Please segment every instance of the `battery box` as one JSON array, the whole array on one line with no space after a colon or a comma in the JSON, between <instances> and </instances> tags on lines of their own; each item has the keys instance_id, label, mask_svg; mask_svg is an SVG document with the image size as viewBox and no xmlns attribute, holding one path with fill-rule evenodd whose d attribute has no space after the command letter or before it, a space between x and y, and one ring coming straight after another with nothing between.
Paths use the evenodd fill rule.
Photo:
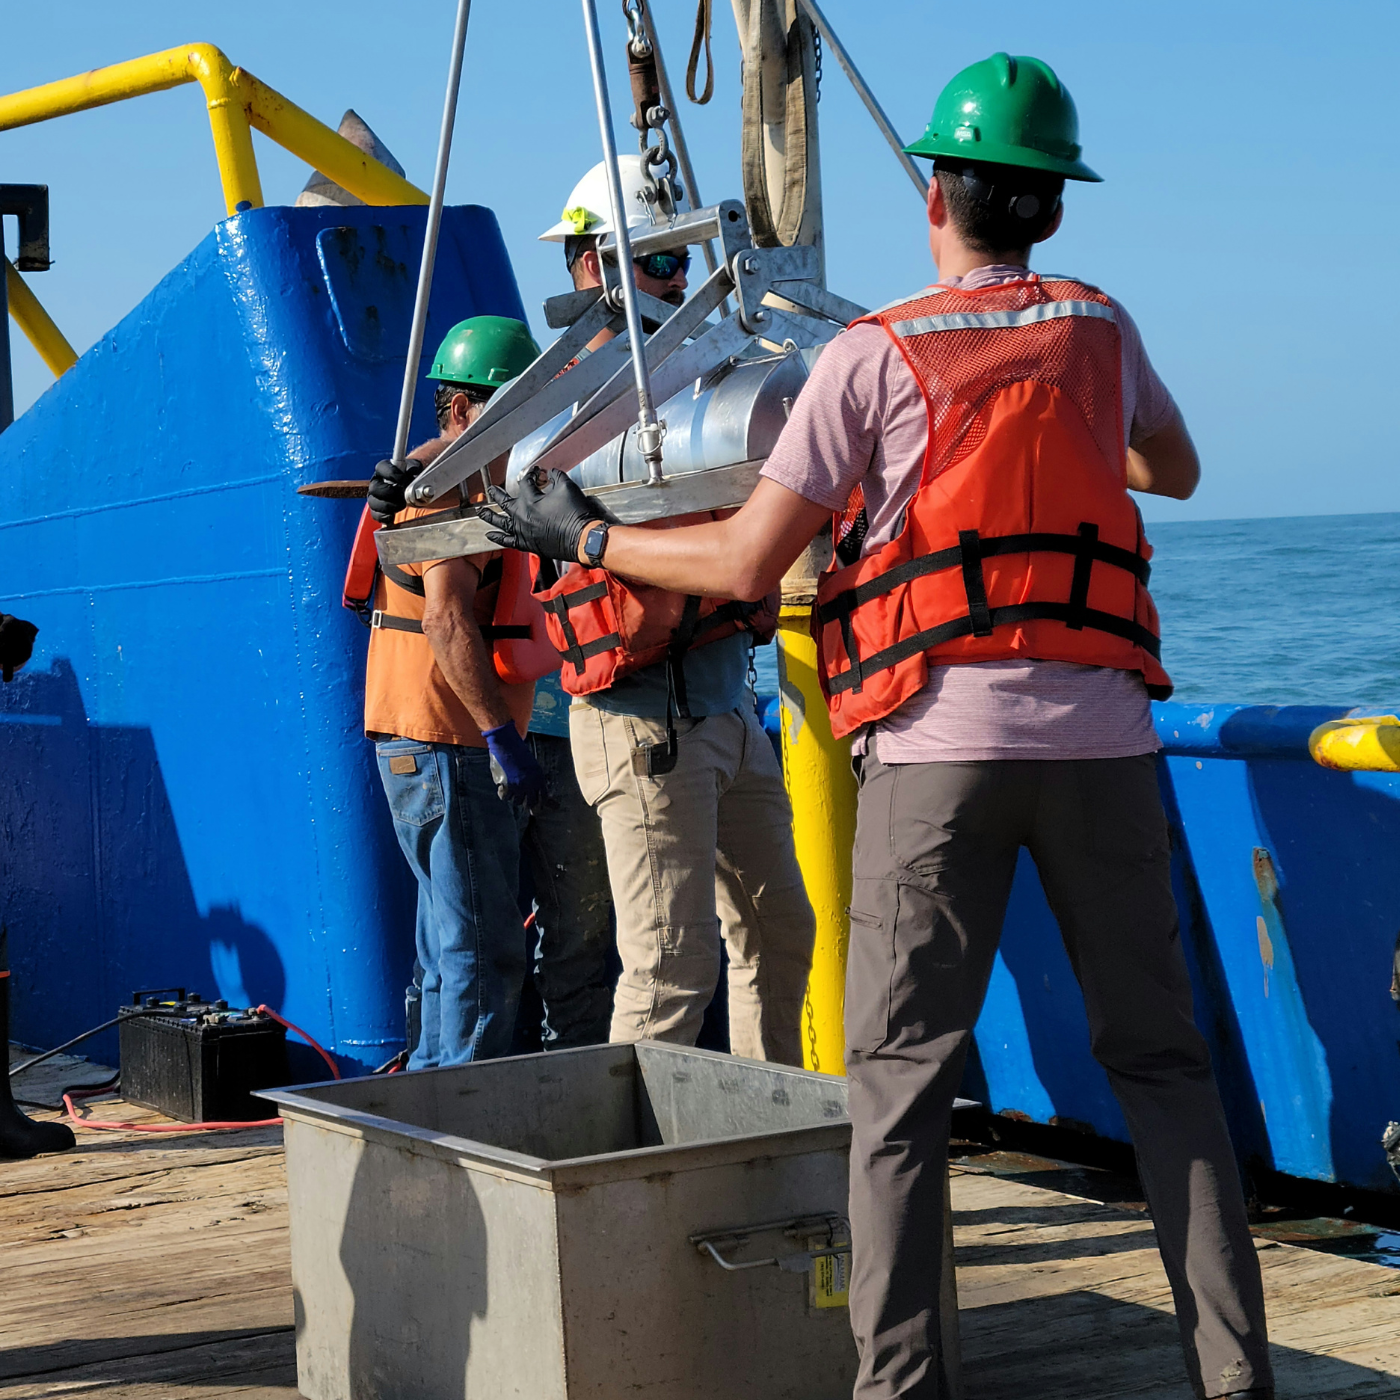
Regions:
<instances>
[{"instance_id":1,"label":"battery box","mask_svg":"<svg viewBox=\"0 0 1400 1400\"><path fill-rule=\"evenodd\" d=\"M122 1098L185 1122L246 1121L275 1116L273 1107L251 1097L255 1091L287 1084L289 1077L284 1026L265 1014L245 1009L231 1009L225 1001L206 1002L196 992L187 996L184 988L134 993L131 1005L119 1008L119 1046Z\"/></svg>"}]
</instances>

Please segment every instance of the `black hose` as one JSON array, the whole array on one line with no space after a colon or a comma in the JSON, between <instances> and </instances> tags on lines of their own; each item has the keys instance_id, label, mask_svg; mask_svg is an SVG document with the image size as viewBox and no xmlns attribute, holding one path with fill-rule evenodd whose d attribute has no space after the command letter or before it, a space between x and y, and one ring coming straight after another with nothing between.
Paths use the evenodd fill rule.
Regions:
<instances>
[{"instance_id":1,"label":"black hose","mask_svg":"<svg viewBox=\"0 0 1400 1400\"><path fill-rule=\"evenodd\" d=\"M169 1008L165 1007L133 1009L82 1033L57 1047L45 1052L9 1069L9 1077L12 1078L40 1063L63 1052L89 1038L118 1025L122 1021L134 1016L143 1016L155 1014L169 1014Z\"/></svg>"}]
</instances>

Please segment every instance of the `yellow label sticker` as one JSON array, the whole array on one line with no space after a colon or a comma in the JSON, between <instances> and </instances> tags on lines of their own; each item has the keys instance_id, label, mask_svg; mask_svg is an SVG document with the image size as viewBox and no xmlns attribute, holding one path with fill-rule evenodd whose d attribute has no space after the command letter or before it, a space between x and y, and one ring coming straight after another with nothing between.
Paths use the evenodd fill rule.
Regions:
<instances>
[{"instance_id":1,"label":"yellow label sticker","mask_svg":"<svg viewBox=\"0 0 1400 1400\"><path fill-rule=\"evenodd\" d=\"M817 1308L842 1308L848 1306L850 1255L842 1254L819 1256L813 1260L812 1278L812 1305Z\"/></svg>"},{"instance_id":2,"label":"yellow label sticker","mask_svg":"<svg viewBox=\"0 0 1400 1400\"><path fill-rule=\"evenodd\" d=\"M411 775L418 772L416 755L409 754L405 755L390 756L389 767L391 773L397 775Z\"/></svg>"}]
</instances>

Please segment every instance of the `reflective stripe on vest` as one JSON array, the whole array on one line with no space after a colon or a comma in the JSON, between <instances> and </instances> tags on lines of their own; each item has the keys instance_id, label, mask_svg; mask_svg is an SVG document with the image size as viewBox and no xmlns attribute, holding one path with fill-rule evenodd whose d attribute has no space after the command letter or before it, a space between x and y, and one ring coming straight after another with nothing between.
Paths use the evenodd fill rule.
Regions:
<instances>
[{"instance_id":1,"label":"reflective stripe on vest","mask_svg":"<svg viewBox=\"0 0 1400 1400\"><path fill-rule=\"evenodd\" d=\"M1116 314L1112 306L1095 302L1066 300L1039 304L1018 310L1006 310L987 313L954 313L926 316L890 323L889 331L900 338L908 338L918 335L950 331L1003 329L1021 327L1071 316L1097 318L1116 323Z\"/></svg>"},{"instance_id":2,"label":"reflective stripe on vest","mask_svg":"<svg viewBox=\"0 0 1400 1400\"><path fill-rule=\"evenodd\" d=\"M370 626L374 629L393 630L422 635L423 631L422 623L417 620L389 614L377 609L371 613ZM527 640L532 636L529 625L498 625L489 623L479 624L477 629L488 643L504 640Z\"/></svg>"}]
</instances>

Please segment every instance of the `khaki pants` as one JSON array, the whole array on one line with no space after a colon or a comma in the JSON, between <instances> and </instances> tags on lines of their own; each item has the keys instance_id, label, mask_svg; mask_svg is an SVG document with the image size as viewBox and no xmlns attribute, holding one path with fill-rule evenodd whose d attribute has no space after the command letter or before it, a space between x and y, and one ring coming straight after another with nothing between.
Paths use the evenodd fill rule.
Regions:
<instances>
[{"instance_id":1,"label":"khaki pants","mask_svg":"<svg viewBox=\"0 0 1400 1400\"><path fill-rule=\"evenodd\" d=\"M666 740L663 721L614 714L577 702L570 710L571 743L580 790L600 816L617 921L617 945L623 968L613 1001L612 1042L652 1038L693 1045L718 982L721 928L729 953L730 1045L734 1054L798 1065L802 1064L800 1025L816 925L792 847L791 812L776 758L752 708L677 723L680 751L674 771L651 778L634 770L633 755L641 747Z\"/></svg>"},{"instance_id":2,"label":"khaki pants","mask_svg":"<svg viewBox=\"0 0 1400 1400\"><path fill-rule=\"evenodd\" d=\"M993 964L1019 851L1030 849L1084 996L1093 1053L1105 1069L1128 1124L1174 1300L1190 1384L1199 1398L1272 1386L1261 1281L1233 1152L1204 1040L1197 1030L1170 879L1170 852L1152 756L1104 760L951 762L888 766L867 757L861 771L845 1016L850 1112L853 1128L850 1218L853 1244L850 1314L861 1356L856 1400L943 1400L938 1368L940 1248L950 1113Z\"/></svg>"}]
</instances>

